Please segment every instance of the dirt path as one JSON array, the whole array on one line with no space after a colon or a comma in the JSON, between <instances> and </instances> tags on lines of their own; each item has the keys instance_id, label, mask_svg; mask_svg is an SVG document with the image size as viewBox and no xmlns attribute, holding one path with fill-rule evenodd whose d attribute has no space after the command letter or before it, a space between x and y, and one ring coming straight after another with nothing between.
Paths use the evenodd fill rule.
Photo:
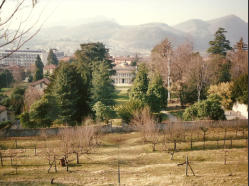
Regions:
<instances>
[{"instance_id":1,"label":"dirt path","mask_svg":"<svg viewBox=\"0 0 249 186\"><path fill-rule=\"evenodd\" d=\"M173 115L167 111L162 111L162 113L167 114L169 119L169 121L174 122L178 121L177 117Z\"/></svg>"}]
</instances>

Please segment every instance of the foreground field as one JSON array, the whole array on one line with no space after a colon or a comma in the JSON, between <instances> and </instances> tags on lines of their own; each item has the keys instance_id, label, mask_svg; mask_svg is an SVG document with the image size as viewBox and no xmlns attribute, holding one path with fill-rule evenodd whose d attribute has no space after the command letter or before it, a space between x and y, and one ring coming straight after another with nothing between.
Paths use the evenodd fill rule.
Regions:
<instances>
[{"instance_id":1,"label":"foreground field","mask_svg":"<svg viewBox=\"0 0 249 186\"><path fill-rule=\"evenodd\" d=\"M227 147L224 152L223 145L223 141L219 142L218 147L216 141L206 141L206 150L202 150L203 144L200 140L193 143L193 150L189 149L189 142L176 144L178 151L174 154L174 159L170 161L171 155L166 151L162 151L162 145L158 144L155 152L152 152L151 144L143 142L141 135L137 132L123 134L107 134L102 137L100 147L96 148L93 153L80 156L80 164L77 164L73 154L71 160L69 167L69 172L67 172L65 167L61 167L57 162L57 172L56 174L53 167L48 174L48 162L46 158L43 154L43 150L45 146L43 139L21 138L17 139L17 149L15 149L16 144L14 139L1 139L0 144L2 154L7 154L12 150L18 151L17 156L13 160L13 167L8 156L3 159L4 166L0 170L0 185L50 185L51 180L54 179L54 185L118 185L118 159L120 164L120 175L121 185L133 186L142 185L160 186L169 185L229 185L248 185L248 156L247 139L242 139L233 140L233 144L232 148ZM188 156L192 167L196 175L194 177L190 171L189 176L185 176L185 166L177 166L177 164L185 161L186 154ZM59 145L60 141L56 138L50 138L49 143L54 145L55 149ZM173 144L167 143L167 150L173 149ZM37 144L37 155L34 154L34 144ZM224 160L226 156L226 165L224 165ZM225 143L229 144L229 140Z\"/></svg>"}]
</instances>

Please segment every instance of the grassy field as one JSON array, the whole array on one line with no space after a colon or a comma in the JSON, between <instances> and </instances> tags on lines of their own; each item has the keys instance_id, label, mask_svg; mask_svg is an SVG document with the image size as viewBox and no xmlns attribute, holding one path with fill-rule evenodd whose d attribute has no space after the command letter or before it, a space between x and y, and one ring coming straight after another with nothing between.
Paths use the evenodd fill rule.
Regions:
<instances>
[{"instance_id":1,"label":"grassy field","mask_svg":"<svg viewBox=\"0 0 249 186\"><path fill-rule=\"evenodd\" d=\"M115 99L115 101L117 104L118 105L122 104L128 101L129 100L128 89L129 88L116 88L116 95L117 95Z\"/></svg>"},{"instance_id":2,"label":"grassy field","mask_svg":"<svg viewBox=\"0 0 249 186\"><path fill-rule=\"evenodd\" d=\"M190 146L189 142L182 142L177 144L177 151L174 156L174 160L170 160L170 155L167 150L162 150L162 144L158 144L155 152L152 152L151 144L143 142L141 134L137 132L129 133L117 133L104 135L101 139L101 144L93 153L80 156L80 164L76 164L74 154L70 158L71 160L68 173L64 167L57 164L58 173L55 173L53 168L50 173L47 173L48 167L48 162L46 158L43 154L45 145L44 139L34 138L17 138L17 149L15 149L15 138L9 138L0 140L1 153L8 154L12 151L17 151L17 158L13 159L13 164L17 164L17 175L15 167L10 165L10 158L6 156L3 160L4 166L0 168L0 185L49 185L53 177L55 185L118 185L117 163L119 159L120 165L120 171L121 185L131 186L138 185L156 186L173 185L227 185L236 186L248 185L248 159L247 136L242 140L242 132L239 130L237 139L233 140L233 145L230 149L229 142L227 139L226 154L227 164L224 166L224 159L225 155L223 147L223 141L219 141L218 148L215 140L206 141L206 150L202 150L203 142L200 140L193 143L193 150L190 150ZM189 176L185 176L185 166L177 166L177 164L185 161L186 154L188 156L196 176L193 176L190 171ZM56 149L59 145L60 141L56 138L49 138L47 142ZM170 151L173 147L173 143L168 143L166 148ZM37 145L37 155L34 154L34 145ZM217 131L217 135L222 135L222 131ZM232 130L228 135L232 134Z\"/></svg>"}]
</instances>

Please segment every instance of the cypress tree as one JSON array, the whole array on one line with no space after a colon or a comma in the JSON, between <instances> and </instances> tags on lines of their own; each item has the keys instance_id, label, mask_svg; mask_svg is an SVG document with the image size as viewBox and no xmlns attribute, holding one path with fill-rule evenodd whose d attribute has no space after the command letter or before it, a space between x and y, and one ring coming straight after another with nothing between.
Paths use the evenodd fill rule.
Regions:
<instances>
[{"instance_id":1,"label":"cypress tree","mask_svg":"<svg viewBox=\"0 0 249 186\"><path fill-rule=\"evenodd\" d=\"M55 54L54 54L52 49L50 49L49 52L47 59L48 63L49 64L47 65L52 64L57 66L58 64L59 63L57 58Z\"/></svg>"},{"instance_id":2,"label":"cypress tree","mask_svg":"<svg viewBox=\"0 0 249 186\"><path fill-rule=\"evenodd\" d=\"M44 66L42 61L39 55L38 54L35 62L35 67L36 69L33 80L36 81L37 81L43 78L43 70Z\"/></svg>"}]
</instances>

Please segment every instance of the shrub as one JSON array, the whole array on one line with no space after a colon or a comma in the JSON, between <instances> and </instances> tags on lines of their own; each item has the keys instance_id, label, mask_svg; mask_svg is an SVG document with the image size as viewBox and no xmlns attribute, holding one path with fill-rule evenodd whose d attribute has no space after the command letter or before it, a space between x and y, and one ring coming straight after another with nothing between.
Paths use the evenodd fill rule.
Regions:
<instances>
[{"instance_id":1,"label":"shrub","mask_svg":"<svg viewBox=\"0 0 249 186\"><path fill-rule=\"evenodd\" d=\"M221 104L221 98L217 95L212 95L208 97L208 99L198 102L186 109L183 115L183 119L188 121L191 120L195 120L199 119L201 120L205 119L218 120L225 120L224 110L222 109Z\"/></svg>"},{"instance_id":2,"label":"shrub","mask_svg":"<svg viewBox=\"0 0 249 186\"><path fill-rule=\"evenodd\" d=\"M4 128L5 127L10 124L12 123L9 121L3 121L1 122L0 123L0 129Z\"/></svg>"},{"instance_id":3,"label":"shrub","mask_svg":"<svg viewBox=\"0 0 249 186\"><path fill-rule=\"evenodd\" d=\"M113 109L109 106L107 106L100 101L99 101L95 103L93 107L94 112L95 110L95 115L97 120L102 121L108 122L108 120L114 117L115 117L115 113Z\"/></svg>"},{"instance_id":4,"label":"shrub","mask_svg":"<svg viewBox=\"0 0 249 186\"><path fill-rule=\"evenodd\" d=\"M232 83L226 82L227 83L222 82L217 85L211 85L208 91L209 95L211 95L216 94L222 98L221 103L222 106L226 109L231 109L232 105Z\"/></svg>"},{"instance_id":5,"label":"shrub","mask_svg":"<svg viewBox=\"0 0 249 186\"><path fill-rule=\"evenodd\" d=\"M130 100L124 104L119 106L115 109L119 117L121 117L123 121L126 121L124 122L129 123L131 119L132 119L135 112L144 108L144 104L139 100L135 99L132 99Z\"/></svg>"}]
</instances>

